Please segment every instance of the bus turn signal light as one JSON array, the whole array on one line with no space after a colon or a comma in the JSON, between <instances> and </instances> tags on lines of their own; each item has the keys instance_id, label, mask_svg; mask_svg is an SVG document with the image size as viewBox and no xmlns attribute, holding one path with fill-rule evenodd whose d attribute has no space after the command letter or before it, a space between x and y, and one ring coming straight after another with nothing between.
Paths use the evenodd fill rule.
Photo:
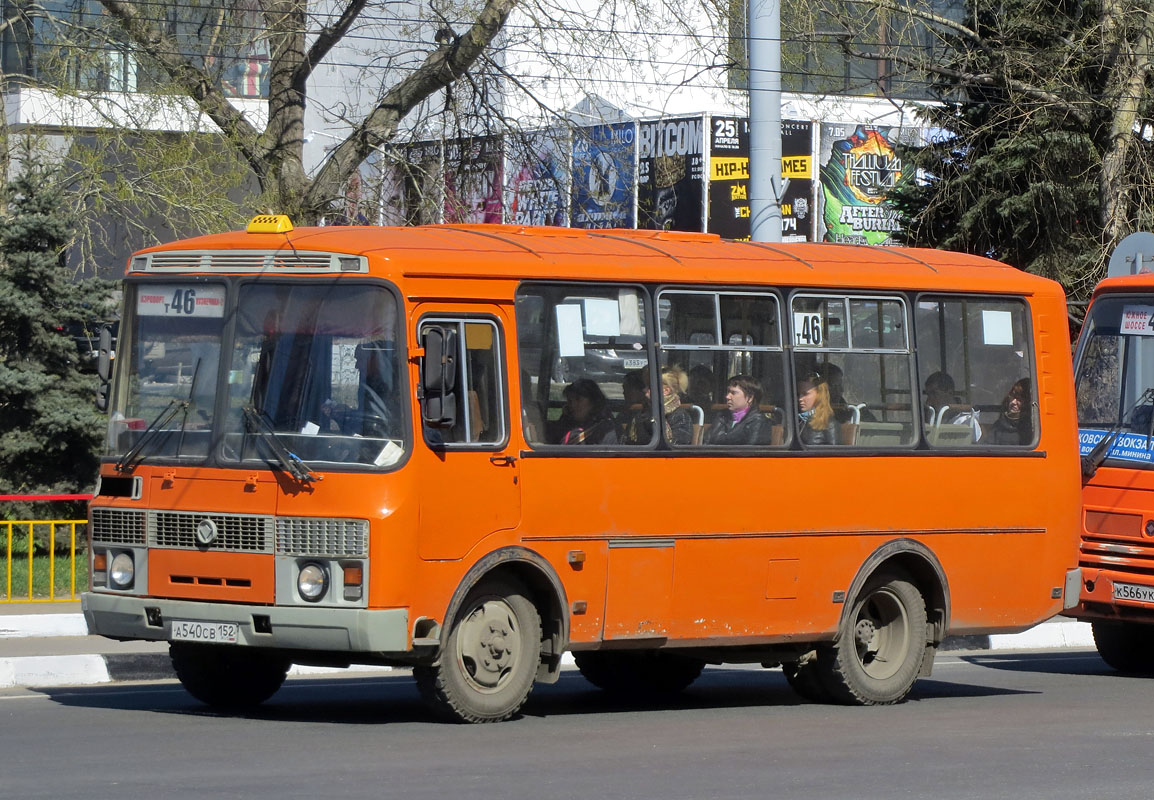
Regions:
<instances>
[{"instance_id":1,"label":"bus turn signal light","mask_svg":"<svg viewBox=\"0 0 1154 800\"><path fill-rule=\"evenodd\" d=\"M358 586L362 584L363 578L363 569L361 565L357 564L353 565L343 565L344 577L344 582L345 586L349 586L354 585Z\"/></svg>"}]
</instances>

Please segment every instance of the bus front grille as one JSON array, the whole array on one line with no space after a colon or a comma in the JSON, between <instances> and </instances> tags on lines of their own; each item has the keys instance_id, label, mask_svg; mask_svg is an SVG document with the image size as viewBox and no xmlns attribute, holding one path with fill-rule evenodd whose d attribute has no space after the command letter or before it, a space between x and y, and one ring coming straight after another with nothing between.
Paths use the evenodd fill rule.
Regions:
<instances>
[{"instance_id":1,"label":"bus front grille","mask_svg":"<svg viewBox=\"0 0 1154 800\"><path fill-rule=\"evenodd\" d=\"M319 518L276 518L276 553L285 555L302 556L365 557L368 553L368 524L367 520Z\"/></svg>"},{"instance_id":2,"label":"bus front grille","mask_svg":"<svg viewBox=\"0 0 1154 800\"><path fill-rule=\"evenodd\" d=\"M148 515L148 542L151 547L193 549L231 552L272 553L273 517L262 515L223 514L202 512L150 511ZM197 528L205 520L211 521L215 529L214 534L209 542L197 538Z\"/></svg>"},{"instance_id":3,"label":"bus front grille","mask_svg":"<svg viewBox=\"0 0 1154 800\"><path fill-rule=\"evenodd\" d=\"M91 537L93 542L108 544L141 545L145 544L145 512L136 510L127 510L107 508L94 508L92 512Z\"/></svg>"},{"instance_id":4,"label":"bus front grille","mask_svg":"<svg viewBox=\"0 0 1154 800\"><path fill-rule=\"evenodd\" d=\"M1132 539L1122 540L1084 535L1080 549L1080 566L1084 568L1108 570L1112 572L1141 576L1154 576L1154 540L1144 541Z\"/></svg>"}]
</instances>

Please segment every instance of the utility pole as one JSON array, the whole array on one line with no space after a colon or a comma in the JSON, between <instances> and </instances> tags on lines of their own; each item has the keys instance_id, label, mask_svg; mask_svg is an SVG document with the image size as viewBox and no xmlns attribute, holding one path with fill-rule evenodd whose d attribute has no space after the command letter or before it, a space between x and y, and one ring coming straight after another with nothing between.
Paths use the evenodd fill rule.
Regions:
<instances>
[{"instance_id":1,"label":"utility pole","mask_svg":"<svg viewBox=\"0 0 1154 800\"><path fill-rule=\"evenodd\" d=\"M781 200L784 189L781 176L781 51L780 0L746 0L748 7L748 34L747 43L750 102L750 190L751 236L753 241L780 242L782 238Z\"/></svg>"}]
</instances>

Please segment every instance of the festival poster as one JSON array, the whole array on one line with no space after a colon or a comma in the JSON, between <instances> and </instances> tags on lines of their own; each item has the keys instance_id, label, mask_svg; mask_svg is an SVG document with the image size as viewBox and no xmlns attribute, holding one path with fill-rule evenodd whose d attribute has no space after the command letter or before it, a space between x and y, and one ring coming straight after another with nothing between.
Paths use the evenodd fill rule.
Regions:
<instances>
[{"instance_id":1,"label":"festival poster","mask_svg":"<svg viewBox=\"0 0 1154 800\"><path fill-rule=\"evenodd\" d=\"M880 245L896 244L892 234L900 230L897 212L885 203L885 193L913 178L912 171L904 168L900 157L894 149L897 144L916 144L920 139L921 130L914 128L824 123L821 127L820 160L821 237L823 241Z\"/></svg>"},{"instance_id":2,"label":"festival poster","mask_svg":"<svg viewBox=\"0 0 1154 800\"><path fill-rule=\"evenodd\" d=\"M729 239L749 240L751 236L749 189L749 122L747 118L713 117L710 124L709 205L708 231ZM812 124L808 122L785 120L782 124L782 178L789 178L782 200L782 241L811 241L813 236L812 190L813 182Z\"/></svg>"},{"instance_id":3,"label":"festival poster","mask_svg":"<svg viewBox=\"0 0 1154 800\"><path fill-rule=\"evenodd\" d=\"M501 137L487 136L449 140L445 144L444 195L444 222L449 223L501 223L503 219L502 196L503 149Z\"/></svg>"},{"instance_id":4,"label":"festival poster","mask_svg":"<svg viewBox=\"0 0 1154 800\"><path fill-rule=\"evenodd\" d=\"M506 138L506 222L519 225L567 226L568 222L569 173L568 160L570 146L567 132L559 129L538 131Z\"/></svg>"},{"instance_id":5,"label":"festival poster","mask_svg":"<svg viewBox=\"0 0 1154 800\"><path fill-rule=\"evenodd\" d=\"M635 224L635 169L636 123L629 122L602 125L576 129L573 134L572 161L571 226L577 228L633 228Z\"/></svg>"},{"instance_id":6,"label":"festival poster","mask_svg":"<svg viewBox=\"0 0 1154 800\"><path fill-rule=\"evenodd\" d=\"M689 231L702 232L705 224L704 192L705 180L704 150L705 116L642 121L638 123L638 172L637 181L638 227L644 229Z\"/></svg>"}]
</instances>

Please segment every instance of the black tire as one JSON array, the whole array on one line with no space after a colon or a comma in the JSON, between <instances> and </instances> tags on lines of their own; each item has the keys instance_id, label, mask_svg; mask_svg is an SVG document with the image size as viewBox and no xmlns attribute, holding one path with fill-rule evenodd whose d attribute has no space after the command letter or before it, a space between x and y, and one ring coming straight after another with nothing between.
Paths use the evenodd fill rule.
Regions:
<instances>
[{"instance_id":1,"label":"black tire","mask_svg":"<svg viewBox=\"0 0 1154 800\"><path fill-rule=\"evenodd\" d=\"M1154 671L1154 626L1130 622L1096 620L1091 623L1096 648L1104 661L1115 670L1128 673L1148 673Z\"/></svg>"},{"instance_id":2,"label":"black tire","mask_svg":"<svg viewBox=\"0 0 1154 800\"><path fill-rule=\"evenodd\" d=\"M817 651L812 651L798 661L782 663L782 670L789 685L799 696L808 701L816 703L831 703L831 694L822 683L818 672L817 661L818 655Z\"/></svg>"},{"instance_id":3,"label":"black tire","mask_svg":"<svg viewBox=\"0 0 1154 800\"><path fill-rule=\"evenodd\" d=\"M253 708L264 702L277 692L285 680L291 662L282 656L249 647L204 645L189 643L175 642L170 644L170 656L176 675L188 693L201 702L211 707L224 710L241 710Z\"/></svg>"},{"instance_id":4,"label":"black tire","mask_svg":"<svg viewBox=\"0 0 1154 800\"><path fill-rule=\"evenodd\" d=\"M575 662L584 677L595 686L612 694L648 697L675 694L685 689L699 677L705 666L705 661L680 654L663 653L659 651L579 651L573 654Z\"/></svg>"},{"instance_id":5,"label":"black tire","mask_svg":"<svg viewBox=\"0 0 1154 800\"><path fill-rule=\"evenodd\" d=\"M920 592L903 572L891 571L876 574L867 581L855 598L836 641L831 645L822 647L816 662L821 683L835 702L853 705L880 705L898 703L907 696L920 672L927 641L927 614L925 601Z\"/></svg>"},{"instance_id":6,"label":"black tire","mask_svg":"<svg viewBox=\"0 0 1154 800\"><path fill-rule=\"evenodd\" d=\"M438 714L453 721L472 723L498 722L511 718L520 710L531 692L540 663L541 625L539 614L522 585L510 579L489 579L470 590L455 617L437 662L430 666L415 667L413 673L421 694Z\"/></svg>"}]
</instances>

